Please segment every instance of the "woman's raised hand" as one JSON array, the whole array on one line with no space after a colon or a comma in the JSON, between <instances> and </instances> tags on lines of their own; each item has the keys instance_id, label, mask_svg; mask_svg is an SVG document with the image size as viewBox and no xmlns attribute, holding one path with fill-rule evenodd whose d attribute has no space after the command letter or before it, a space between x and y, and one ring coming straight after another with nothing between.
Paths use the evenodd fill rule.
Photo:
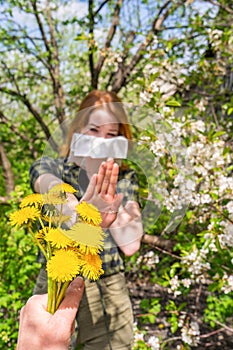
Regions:
<instances>
[{"instance_id":1,"label":"woman's raised hand","mask_svg":"<svg viewBox=\"0 0 233 350\"><path fill-rule=\"evenodd\" d=\"M87 189L82 199L82 200L92 204L96 206L101 213L102 217L102 222L101 226L104 228L108 228L112 224L116 218L118 211L123 199L123 193L116 194L116 191L119 169L118 163L117 165L112 158L101 164L99 169L98 174L94 174L91 178Z\"/></svg>"}]
</instances>

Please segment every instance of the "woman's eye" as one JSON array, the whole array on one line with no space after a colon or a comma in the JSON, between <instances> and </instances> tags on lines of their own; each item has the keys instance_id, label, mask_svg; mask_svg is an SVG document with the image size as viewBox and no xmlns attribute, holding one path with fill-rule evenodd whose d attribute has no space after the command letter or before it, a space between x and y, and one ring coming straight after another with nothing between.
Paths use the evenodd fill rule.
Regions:
<instances>
[{"instance_id":1,"label":"woman's eye","mask_svg":"<svg viewBox=\"0 0 233 350\"><path fill-rule=\"evenodd\" d=\"M97 132L97 129L93 128L90 128L90 131L95 132Z\"/></svg>"},{"instance_id":2,"label":"woman's eye","mask_svg":"<svg viewBox=\"0 0 233 350\"><path fill-rule=\"evenodd\" d=\"M112 133L108 133L108 136L111 137L116 137L117 135Z\"/></svg>"}]
</instances>

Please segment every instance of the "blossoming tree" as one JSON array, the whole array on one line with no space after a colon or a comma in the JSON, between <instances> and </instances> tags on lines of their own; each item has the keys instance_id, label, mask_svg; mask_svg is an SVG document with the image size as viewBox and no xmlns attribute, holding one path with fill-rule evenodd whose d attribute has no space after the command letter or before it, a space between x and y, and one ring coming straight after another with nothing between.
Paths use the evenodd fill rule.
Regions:
<instances>
[{"instance_id":1,"label":"blossoming tree","mask_svg":"<svg viewBox=\"0 0 233 350\"><path fill-rule=\"evenodd\" d=\"M28 184L28 168L32 161L43 153L47 139L55 153L58 149L57 139L53 137L55 128L60 128L61 140L66 135L66 119L74 116L77 104L89 90L96 88L113 90L140 112L143 118L150 115L149 123L133 123L135 136L139 149L152 156L146 184L141 176L142 197L148 197L148 182L153 196L148 198L153 204L144 219L146 228L147 240L140 253L127 261L129 280L135 277L132 273L136 270L141 279L141 290L145 279L155 293L163 288L159 297L142 298L139 312L135 314L135 349L177 349L204 348L207 343L216 350L225 346L232 347L232 296L233 290L232 263L232 230L233 214L232 191L232 73L232 9L227 0L161 1L111 1L79 3L75 1L29 1L15 0L1 3L0 35L1 39L0 82L0 110L1 130L0 155L2 167L0 171L1 187L1 267L4 277L0 289L1 311L4 321L0 326L0 347L13 349L17 333L16 321L19 309L30 294L38 267L35 261L36 250L22 228L12 231L9 227L8 218L13 211L17 210L21 199L30 192ZM54 240L60 232L51 230L40 233L55 249L62 248L70 237L58 241ZM148 335L143 333L149 324Z\"/></svg>"}]
</instances>

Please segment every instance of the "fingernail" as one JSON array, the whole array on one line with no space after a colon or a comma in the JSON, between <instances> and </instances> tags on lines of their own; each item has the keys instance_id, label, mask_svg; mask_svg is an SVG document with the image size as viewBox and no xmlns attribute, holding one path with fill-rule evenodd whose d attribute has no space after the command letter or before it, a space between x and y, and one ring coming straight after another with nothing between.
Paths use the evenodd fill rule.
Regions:
<instances>
[{"instance_id":1,"label":"fingernail","mask_svg":"<svg viewBox=\"0 0 233 350\"><path fill-rule=\"evenodd\" d=\"M77 276L73 281L72 284L75 284L75 287L79 288L83 286L84 282L84 280L81 276Z\"/></svg>"}]
</instances>

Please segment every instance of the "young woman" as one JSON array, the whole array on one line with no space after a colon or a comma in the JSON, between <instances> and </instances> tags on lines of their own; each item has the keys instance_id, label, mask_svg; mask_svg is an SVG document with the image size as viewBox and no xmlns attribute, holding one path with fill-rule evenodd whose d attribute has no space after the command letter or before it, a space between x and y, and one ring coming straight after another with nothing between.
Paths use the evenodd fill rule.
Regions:
<instances>
[{"instance_id":1,"label":"young woman","mask_svg":"<svg viewBox=\"0 0 233 350\"><path fill-rule=\"evenodd\" d=\"M87 350L124 350L132 348L133 336L133 319L132 308L125 282L122 253L129 256L135 253L140 248L140 242L143 231L138 201L138 186L137 177L134 170L119 166L113 159L102 160L99 154L92 156L92 152L75 158L72 151L74 136L82 134L90 137L91 142L103 140L104 149L112 138L114 142L120 135L130 141L132 138L126 114L121 101L115 93L95 90L88 94L82 102L76 117L71 124L67 139L67 143L63 146L60 158L54 160L46 157L35 162L30 169L31 188L36 192L42 193L47 191L58 183L65 182L70 184L77 189L77 197L69 193L69 201L65 208L66 212L71 218L69 225L75 223L75 207L79 201L85 200L97 206L101 212L103 221L102 226L106 233L104 248L101 253L104 275L96 282L85 281L85 291L80 306L77 319L79 324L78 339L79 348ZM43 266L38 277L34 293L38 294L47 293L46 274Z\"/></svg>"}]
</instances>

